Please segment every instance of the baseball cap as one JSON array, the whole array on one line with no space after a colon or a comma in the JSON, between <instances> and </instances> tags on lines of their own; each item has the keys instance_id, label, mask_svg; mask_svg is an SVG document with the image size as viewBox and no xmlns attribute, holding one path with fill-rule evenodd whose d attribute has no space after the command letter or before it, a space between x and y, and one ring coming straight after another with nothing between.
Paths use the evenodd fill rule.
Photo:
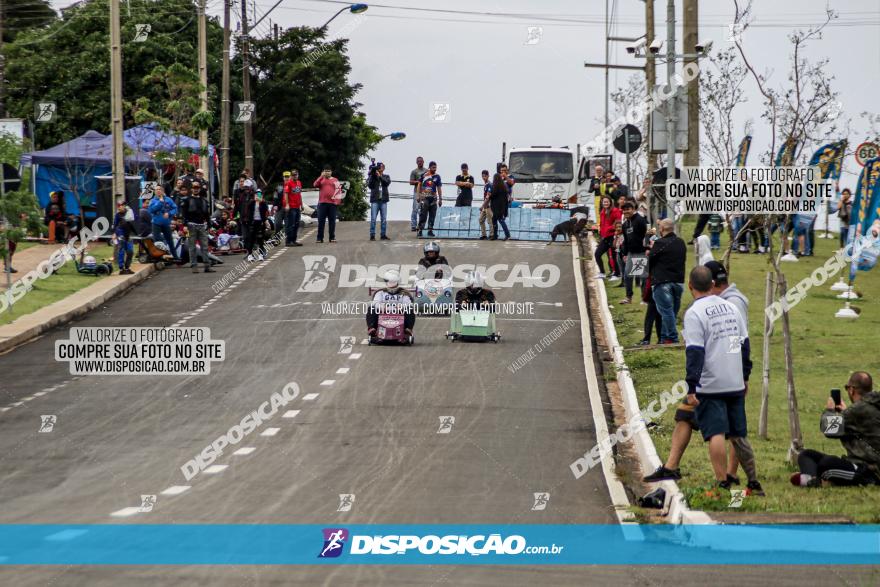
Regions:
<instances>
[{"instance_id":1,"label":"baseball cap","mask_svg":"<svg viewBox=\"0 0 880 587\"><path fill-rule=\"evenodd\" d=\"M727 272L723 265L717 261L713 260L708 262L703 265L708 268L711 272L713 281L717 283L726 283L728 277Z\"/></svg>"},{"instance_id":2,"label":"baseball cap","mask_svg":"<svg viewBox=\"0 0 880 587\"><path fill-rule=\"evenodd\" d=\"M287 177L291 176L291 172L289 171L284 171L283 174L284 177Z\"/></svg>"}]
</instances>

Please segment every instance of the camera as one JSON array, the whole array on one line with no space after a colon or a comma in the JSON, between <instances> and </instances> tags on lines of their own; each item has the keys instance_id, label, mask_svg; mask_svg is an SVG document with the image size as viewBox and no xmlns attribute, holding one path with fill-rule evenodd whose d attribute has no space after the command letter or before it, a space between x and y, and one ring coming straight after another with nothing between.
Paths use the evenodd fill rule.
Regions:
<instances>
[{"instance_id":1,"label":"camera","mask_svg":"<svg viewBox=\"0 0 880 587\"><path fill-rule=\"evenodd\" d=\"M649 47L649 51L653 54L657 54L661 51L663 44L663 40L658 38L653 41Z\"/></svg>"},{"instance_id":2,"label":"camera","mask_svg":"<svg viewBox=\"0 0 880 587\"><path fill-rule=\"evenodd\" d=\"M633 43L634 44L626 46L626 51L631 54L641 54L647 42L646 37L642 37Z\"/></svg>"},{"instance_id":3,"label":"camera","mask_svg":"<svg viewBox=\"0 0 880 587\"><path fill-rule=\"evenodd\" d=\"M711 40L704 40L695 45L695 51L699 54L705 55L709 53L712 47L713 43Z\"/></svg>"}]
</instances>

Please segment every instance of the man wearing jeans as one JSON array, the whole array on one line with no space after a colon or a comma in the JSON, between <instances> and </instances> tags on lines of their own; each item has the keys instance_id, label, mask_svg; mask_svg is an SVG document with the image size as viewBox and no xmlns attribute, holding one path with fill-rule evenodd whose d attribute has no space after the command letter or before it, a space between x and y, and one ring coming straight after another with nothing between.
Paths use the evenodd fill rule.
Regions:
<instances>
[{"instance_id":1,"label":"man wearing jeans","mask_svg":"<svg viewBox=\"0 0 880 587\"><path fill-rule=\"evenodd\" d=\"M643 258L645 254L644 238L647 232L647 221L635 211L635 202L628 199L622 206L624 221L622 226L623 234L623 243L621 251L624 257L625 267L623 274L626 296L620 303L625 304L631 304L633 295L633 278L629 274L632 268L634 258Z\"/></svg>"},{"instance_id":2,"label":"man wearing jeans","mask_svg":"<svg viewBox=\"0 0 880 587\"><path fill-rule=\"evenodd\" d=\"M151 199L148 210L152 216L152 233L154 243L163 242L167 245L169 251L176 261L178 256L175 250L171 229L171 220L177 213L177 207L173 200L164 194L164 189L157 185L155 193L155 197Z\"/></svg>"},{"instance_id":3,"label":"man wearing jeans","mask_svg":"<svg viewBox=\"0 0 880 587\"><path fill-rule=\"evenodd\" d=\"M302 190L302 184L299 178L299 174L297 170L284 173L290 176L285 182L282 197L283 209L285 213L286 247L299 246L303 244L297 241L297 237L301 214L302 202L301 194Z\"/></svg>"},{"instance_id":4,"label":"man wearing jeans","mask_svg":"<svg viewBox=\"0 0 880 587\"><path fill-rule=\"evenodd\" d=\"M421 177L425 174L427 170L424 166L424 157L418 156L416 161L417 167L412 170L409 183L413 186L413 195L411 215L411 231L417 231L417 227L420 208L418 196L419 194L419 186Z\"/></svg>"},{"instance_id":5,"label":"man wearing jeans","mask_svg":"<svg viewBox=\"0 0 880 587\"><path fill-rule=\"evenodd\" d=\"M391 181L389 176L384 174L385 168L382 162L370 166L370 177L368 178L367 185L370 191L370 205L371 209L370 224L370 240L374 242L377 215L381 215L380 234L381 240L389 240L386 233L387 225L386 217L387 213L387 206L389 199L389 193L388 188Z\"/></svg>"},{"instance_id":6,"label":"man wearing jeans","mask_svg":"<svg viewBox=\"0 0 880 587\"><path fill-rule=\"evenodd\" d=\"M327 222L329 230L329 243L335 243L336 208L342 197L342 188L339 180L332 176L332 170L329 165L325 165L321 176L315 180L313 186L319 190L319 195L317 211L318 229L316 243L323 243L325 221Z\"/></svg>"},{"instance_id":7,"label":"man wearing jeans","mask_svg":"<svg viewBox=\"0 0 880 587\"><path fill-rule=\"evenodd\" d=\"M195 192L181 202L181 207L188 231L188 247L190 259L190 265L193 273L198 273L196 243L200 244L200 251L204 261L204 273L213 272L209 256L207 227L210 220L210 203L202 196L201 191Z\"/></svg>"},{"instance_id":8,"label":"man wearing jeans","mask_svg":"<svg viewBox=\"0 0 880 587\"><path fill-rule=\"evenodd\" d=\"M654 244L648 256L649 273L651 278L653 299L661 316L661 344L677 344L679 340L676 325L677 314L680 308L684 279L686 259L686 243L674 233L674 223L670 218L659 221L660 237Z\"/></svg>"}]
</instances>

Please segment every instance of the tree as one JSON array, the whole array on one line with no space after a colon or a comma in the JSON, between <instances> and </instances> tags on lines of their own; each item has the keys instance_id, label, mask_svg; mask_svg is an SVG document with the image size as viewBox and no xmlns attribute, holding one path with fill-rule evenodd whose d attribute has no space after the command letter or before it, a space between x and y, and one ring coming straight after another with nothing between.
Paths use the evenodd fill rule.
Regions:
<instances>
[{"instance_id":1,"label":"tree","mask_svg":"<svg viewBox=\"0 0 880 587\"><path fill-rule=\"evenodd\" d=\"M251 46L254 99L257 103L257 116L254 132L255 176L267 182L279 181L283 170L296 167L307 185L320 174L323 165L330 164L336 177L351 184L348 194L339 211L345 219L363 219L368 208L364 195L364 157L381 139L375 128L369 125L355 97L361 86L347 82L351 68L346 52L347 39L326 40L324 30L305 27L288 29L277 39L253 40Z\"/></svg>"},{"instance_id":2,"label":"tree","mask_svg":"<svg viewBox=\"0 0 880 587\"><path fill-rule=\"evenodd\" d=\"M4 21L2 35L3 44L13 42L20 32L35 29L40 29L47 26L59 18L51 6L48 0L3 0L3 7L0 7L3 11Z\"/></svg>"},{"instance_id":3,"label":"tree","mask_svg":"<svg viewBox=\"0 0 880 587\"><path fill-rule=\"evenodd\" d=\"M635 74L627 77L626 86L611 92L610 98L614 106L615 119L626 118L634 111L640 111L643 107L646 92L644 74ZM634 183L647 175L646 166L648 155L648 140L644 138L638 150L630 154L630 161L633 180L629 180ZM623 164L615 171L621 177L621 170L625 170L625 154L622 158ZM629 185L630 189L633 194L642 186L639 185ZM642 129L643 135L647 134L647 124Z\"/></svg>"},{"instance_id":4,"label":"tree","mask_svg":"<svg viewBox=\"0 0 880 587\"><path fill-rule=\"evenodd\" d=\"M107 2L90 1L76 4L64 10L61 17L45 27L19 31L13 42L5 46L8 88L6 106L12 117L33 118L34 106L37 102L52 101L58 104L58 115L55 121L39 126L36 148L45 148L69 140L90 130L110 133L109 6ZM130 0L130 10L122 10L123 66L123 96L130 99L145 97L154 105L163 102L163 88L145 79L159 63L168 67L175 63L194 70L197 66L197 33L196 4L193 0ZM208 79L220 81L221 71L222 28L214 18L208 18ZM151 28L144 42L135 42L136 24L148 23ZM216 84L209 84L209 96L220 96ZM233 99L240 99L238 80L232 87ZM130 115L125 121L126 128L135 125ZM219 100L213 100L213 108L219 108Z\"/></svg>"},{"instance_id":5,"label":"tree","mask_svg":"<svg viewBox=\"0 0 880 587\"><path fill-rule=\"evenodd\" d=\"M786 83L777 88L771 87L768 73L759 73L748 59L740 34L733 40L742 62L764 99L765 110L762 116L769 125L771 132L770 146L761 159L767 164L773 164L777 144L814 142L826 140L840 131L838 119L839 109L838 94L830 87L834 77L827 74L828 59L813 63L803 56L804 49L812 40L821 39L823 28L837 16L830 8L823 23L806 30L795 30L788 37L792 50ZM790 444L787 458L793 463L803 447L794 377L792 344L789 311L784 306L782 316L783 344L785 357L789 420ZM772 229L773 218L767 218L765 225L769 235L768 257L775 275L777 297L784 297L787 291L786 279L779 264L786 245L785 229L779 231L781 240L779 252L775 253ZM751 22L751 0L742 6L738 0L733 0L735 10L734 23L744 32ZM766 388L762 404L762 421L766 422L767 393ZM784 161L782 165L794 165L793 161Z\"/></svg>"},{"instance_id":6,"label":"tree","mask_svg":"<svg viewBox=\"0 0 880 587\"><path fill-rule=\"evenodd\" d=\"M23 239L29 232L34 234L45 230L40 209L35 196L24 188L4 194L0 199L0 256L4 261L4 266L8 258L9 242L16 243ZM0 133L0 165L5 164L17 167L21 156L24 150L24 145L17 137L4 133Z\"/></svg>"},{"instance_id":7,"label":"tree","mask_svg":"<svg viewBox=\"0 0 880 587\"><path fill-rule=\"evenodd\" d=\"M715 166L724 167L734 165L739 139L734 121L734 113L738 105L746 102L744 84L747 72L745 67L739 62L735 50L731 48L710 54L708 61L711 66L701 69L700 84L700 94L704 97L700 110L700 121L703 128L703 153Z\"/></svg>"}]
</instances>

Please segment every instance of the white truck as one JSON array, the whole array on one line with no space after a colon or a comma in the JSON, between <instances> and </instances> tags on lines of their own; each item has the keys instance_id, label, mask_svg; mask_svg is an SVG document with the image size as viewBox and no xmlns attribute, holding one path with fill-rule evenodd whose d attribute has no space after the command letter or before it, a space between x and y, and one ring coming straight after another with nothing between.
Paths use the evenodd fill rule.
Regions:
<instances>
[{"instance_id":1,"label":"white truck","mask_svg":"<svg viewBox=\"0 0 880 587\"><path fill-rule=\"evenodd\" d=\"M583 205L593 209L593 199L589 193L590 170L587 159L581 157L579 147L576 151L567 146L559 147L545 146L513 147L507 152L505 143L504 160L515 180L513 195L514 200L527 204L548 203L557 195L568 205Z\"/></svg>"}]
</instances>

